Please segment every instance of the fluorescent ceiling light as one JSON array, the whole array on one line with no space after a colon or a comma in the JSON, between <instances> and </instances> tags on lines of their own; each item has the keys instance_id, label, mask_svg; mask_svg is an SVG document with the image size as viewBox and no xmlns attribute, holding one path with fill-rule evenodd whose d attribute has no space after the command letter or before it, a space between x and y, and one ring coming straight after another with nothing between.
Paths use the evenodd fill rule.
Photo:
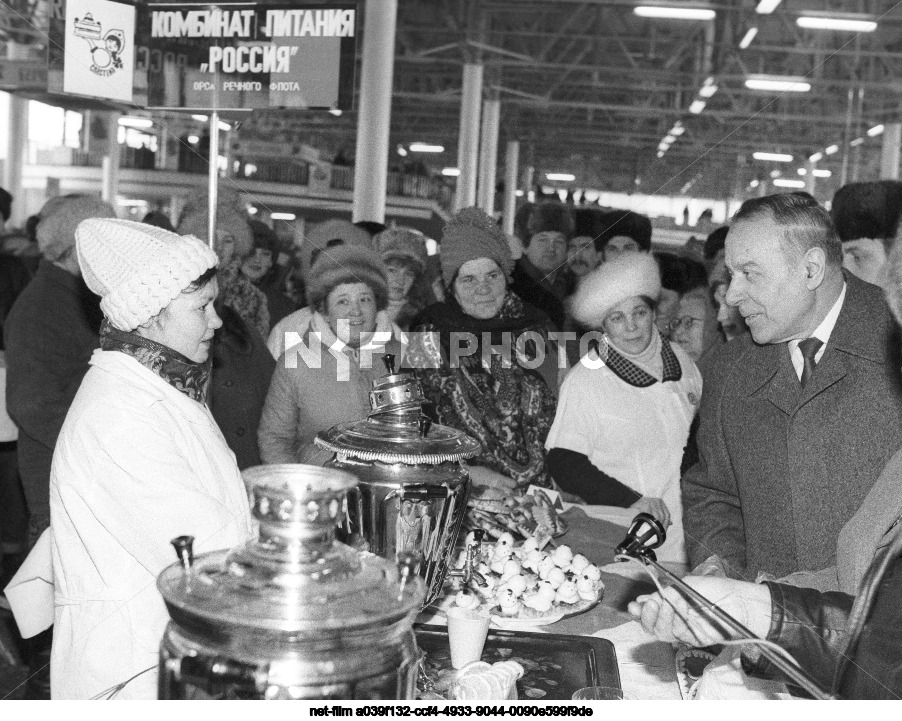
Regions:
<instances>
[{"instance_id":1,"label":"fluorescent ceiling light","mask_svg":"<svg viewBox=\"0 0 902 721\"><path fill-rule=\"evenodd\" d=\"M680 123L676 123L669 133L675 136L681 136L685 132L685 128Z\"/></svg>"},{"instance_id":2,"label":"fluorescent ceiling light","mask_svg":"<svg viewBox=\"0 0 902 721\"><path fill-rule=\"evenodd\" d=\"M776 7L780 4L781 0L760 0L756 8L756 12L759 14L769 14L773 12Z\"/></svg>"},{"instance_id":3,"label":"fluorescent ceiling light","mask_svg":"<svg viewBox=\"0 0 902 721\"><path fill-rule=\"evenodd\" d=\"M704 100L696 99L689 107L689 112L695 114L699 114L703 111L706 106L706 102Z\"/></svg>"},{"instance_id":4,"label":"fluorescent ceiling light","mask_svg":"<svg viewBox=\"0 0 902 721\"><path fill-rule=\"evenodd\" d=\"M333 108L329 110L329 113L333 115L333 116L340 117L342 114L342 110L337 108Z\"/></svg>"},{"instance_id":5,"label":"fluorescent ceiling light","mask_svg":"<svg viewBox=\"0 0 902 721\"><path fill-rule=\"evenodd\" d=\"M874 137L879 135L884 132L884 125L880 124L870 128L867 132L867 136Z\"/></svg>"},{"instance_id":6,"label":"fluorescent ceiling light","mask_svg":"<svg viewBox=\"0 0 902 721\"><path fill-rule=\"evenodd\" d=\"M814 169L812 173L814 177L827 178L832 177L832 172L827 169Z\"/></svg>"},{"instance_id":7,"label":"fluorescent ceiling light","mask_svg":"<svg viewBox=\"0 0 902 721\"><path fill-rule=\"evenodd\" d=\"M672 135L673 134L668 134L664 139L668 144L672 144L676 139L676 136Z\"/></svg>"},{"instance_id":8,"label":"fluorescent ceiling light","mask_svg":"<svg viewBox=\"0 0 902 721\"><path fill-rule=\"evenodd\" d=\"M661 158L664 156L665 152L661 150L660 149L657 153L657 158Z\"/></svg>"},{"instance_id":9,"label":"fluorescent ceiling light","mask_svg":"<svg viewBox=\"0 0 902 721\"><path fill-rule=\"evenodd\" d=\"M230 131L231 129L231 125L223 121L219 121L218 126L220 131Z\"/></svg>"},{"instance_id":10,"label":"fluorescent ceiling light","mask_svg":"<svg viewBox=\"0 0 902 721\"><path fill-rule=\"evenodd\" d=\"M815 163L819 161L823 158L823 153L819 152L817 152L810 156L809 157L809 161L813 163Z\"/></svg>"},{"instance_id":11,"label":"fluorescent ceiling light","mask_svg":"<svg viewBox=\"0 0 902 721\"><path fill-rule=\"evenodd\" d=\"M749 184L751 188L756 188L760 185L760 181L757 179L753 179Z\"/></svg>"},{"instance_id":12,"label":"fluorescent ceiling light","mask_svg":"<svg viewBox=\"0 0 902 721\"><path fill-rule=\"evenodd\" d=\"M402 157L406 157L408 154L407 150L401 145L398 145L397 149L397 153Z\"/></svg>"},{"instance_id":13,"label":"fluorescent ceiling light","mask_svg":"<svg viewBox=\"0 0 902 721\"><path fill-rule=\"evenodd\" d=\"M575 175L567 173L546 173L546 179L552 181L556 181L571 182L575 180Z\"/></svg>"},{"instance_id":14,"label":"fluorescent ceiling light","mask_svg":"<svg viewBox=\"0 0 902 721\"><path fill-rule=\"evenodd\" d=\"M856 147L864 143L864 139L863 137L859 137L854 139L849 143L851 147Z\"/></svg>"},{"instance_id":15,"label":"fluorescent ceiling light","mask_svg":"<svg viewBox=\"0 0 902 721\"><path fill-rule=\"evenodd\" d=\"M778 178L773 181L774 185L778 187L795 188L800 189L805 188L806 183L802 180Z\"/></svg>"},{"instance_id":16,"label":"fluorescent ceiling light","mask_svg":"<svg viewBox=\"0 0 902 721\"><path fill-rule=\"evenodd\" d=\"M197 144L199 141L199 137L196 135L189 135L187 139L190 145L191 144Z\"/></svg>"},{"instance_id":17,"label":"fluorescent ceiling light","mask_svg":"<svg viewBox=\"0 0 902 721\"><path fill-rule=\"evenodd\" d=\"M807 174L807 169L802 167L801 167L797 169L797 174L801 176L803 176Z\"/></svg>"},{"instance_id":18,"label":"fluorescent ceiling light","mask_svg":"<svg viewBox=\"0 0 902 721\"><path fill-rule=\"evenodd\" d=\"M753 26L748 29L738 45L739 49L745 49L749 47L749 46L756 36L758 32L758 28Z\"/></svg>"},{"instance_id":19,"label":"fluorescent ceiling light","mask_svg":"<svg viewBox=\"0 0 902 721\"><path fill-rule=\"evenodd\" d=\"M749 89L780 92L808 92L811 88L811 84L801 79L785 77L751 75L745 81L745 87Z\"/></svg>"},{"instance_id":20,"label":"fluorescent ceiling light","mask_svg":"<svg viewBox=\"0 0 902 721\"><path fill-rule=\"evenodd\" d=\"M272 212L270 217L274 220L283 220L290 221L296 219L296 215L294 213Z\"/></svg>"},{"instance_id":21,"label":"fluorescent ceiling light","mask_svg":"<svg viewBox=\"0 0 902 721\"><path fill-rule=\"evenodd\" d=\"M838 145L834 144L835 145L828 146L824 151L826 155L830 155L835 154L838 150Z\"/></svg>"},{"instance_id":22,"label":"fluorescent ceiling light","mask_svg":"<svg viewBox=\"0 0 902 721\"><path fill-rule=\"evenodd\" d=\"M440 153L444 152L444 147L440 145L436 145L419 142L410 144L409 149L411 152L432 153Z\"/></svg>"},{"instance_id":23,"label":"fluorescent ceiling light","mask_svg":"<svg viewBox=\"0 0 902 721\"><path fill-rule=\"evenodd\" d=\"M857 32L872 32L876 30L878 24L873 19L862 17L834 16L815 16L806 16L798 17L796 22L799 27L810 29L831 30Z\"/></svg>"},{"instance_id":24,"label":"fluorescent ceiling light","mask_svg":"<svg viewBox=\"0 0 902 721\"><path fill-rule=\"evenodd\" d=\"M119 118L118 123L121 126L142 129L147 129L153 127L153 122L150 118L129 117L127 116Z\"/></svg>"},{"instance_id":25,"label":"fluorescent ceiling light","mask_svg":"<svg viewBox=\"0 0 902 721\"><path fill-rule=\"evenodd\" d=\"M250 206L248 209L248 213L252 215L256 215L258 212L258 208L254 206Z\"/></svg>"},{"instance_id":26,"label":"fluorescent ceiling light","mask_svg":"<svg viewBox=\"0 0 902 721\"><path fill-rule=\"evenodd\" d=\"M200 122L208 122L209 119L207 115L199 114L192 114L191 117L193 119Z\"/></svg>"},{"instance_id":27,"label":"fluorescent ceiling light","mask_svg":"<svg viewBox=\"0 0 902 721\"><path fill-rule=\"evenodd\" d=\"M773 178L777 178L781 176L782 175L781 171L777 170L773 170L772 172L771 170L770 177Z\"/></svg>"},{"instance_id":28,"label":"fluorescent ceiling light","mask_svg":"<svg viewBox=\"0 0 902 721\"><path fill-rule=\"evenodd\" d=\"M458 177L460 174L460 170L455 167L447 167L442 169L441 173L443 176L454 177Z\"/></svg>"},{"instance_id":29,"label":"fluorescent ceiling light","mask_svg":"<svg viewBox=\"0 0 902 721\"><path fill-rule=\"evenodd\" d=\"M762 152L753 152L753 158L757 160L780 162L792 162L793 156L789 154Z\"/></svg>"},{"instance_id":30,"label":"fluorescent ceiling light","mask_svg":"<svg viewBox=\"0 0 902 721\"><path fill-rule=\"evenodd\" d=\"M515 191L515 196L517 197L521 197L524 195L524 191L520 189L519 189Z\"/></svg>"},{"instance_id":31,"label":"fluorescent ceiling light","mask_svg":"<svg viewBox=\"0 0 902 721\"><path fill-rule=\"evenodd\" d=\"M642 17L672 19L701 20L713 20L716 16L714 9L695 7L695 8L664 6L638 6L633 9L635 14Z\"/></svg>"},{"instance_id":32,"label":"fluorescent ceiling light","mask_svg":"<svg viewBox=\"0 0 902 721\"><path fill-rule=\"evenodd\" d=\"M711 97L718 91L718 86L713 84L702 86L702 88L699 91L699 96L706 99Z\"/></svg>"}]
</instances>

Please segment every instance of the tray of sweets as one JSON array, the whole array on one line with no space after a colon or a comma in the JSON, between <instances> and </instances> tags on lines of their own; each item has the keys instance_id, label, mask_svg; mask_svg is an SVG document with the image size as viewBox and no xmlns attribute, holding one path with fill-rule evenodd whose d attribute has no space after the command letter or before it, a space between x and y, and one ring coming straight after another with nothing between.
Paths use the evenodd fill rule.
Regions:
<instances>
[{"instance_id":1,"label":"tray of sweets","mask_svg":"<svg viewBox=\"0 0 902 721\"><path fill-rule=\"evenodd\" d=\"M604 686L621 688L616 652L612 643L606 639L593 637L490 629L481 660L491 663L506 660L515 661L525 668L524 676L517 681L518 699L570 700L576 690L589 686ZM425 654L419 690L423 691L423 676L432 690L439 693L450 688L455 672L451 667L447 627L421 624L414 627L419 647Z\"/></svg>"}]
</instances>

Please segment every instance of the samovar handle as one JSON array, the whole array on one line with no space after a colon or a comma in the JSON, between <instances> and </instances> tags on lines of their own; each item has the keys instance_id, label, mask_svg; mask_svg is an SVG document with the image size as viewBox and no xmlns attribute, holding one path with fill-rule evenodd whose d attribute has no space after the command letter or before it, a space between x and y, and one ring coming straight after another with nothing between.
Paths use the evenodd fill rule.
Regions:
<instances>
[{"instance_id":1,"label":"samovar handle","mask_svg":"<svg viewBox=\"0 0 902 721\"><path fill-rule=\"evenodd\" d=\"M387 371L387 375L395 375L395 362L396 358L394 354L384 354L382 359Z\"/></svg>"},{"instance_id":2,"label":"samovar handle","mask_svg":"<svg viewBox=\"0 0 902 721\"><path fill-rule=\"evenodd\" d=\"M401 552L397 554L396 562L399 567L400 583L399 588L398 601L402 601L406 586L410 578L416 574L419 558L416 554L409 552Z\"/></svg>"},{"instance_id":3,"label":"samovar handle","mask_svg":"<svg viewBox=\"0 0 902 721\"><path fill-rule=\"evenodd\" d=\"M170 543L175 549L178 558L186 572L191 572L194 560L193 551L193 543L196 537L189 535L184 535L172 539Z\"/></svg>"}]
</instances>

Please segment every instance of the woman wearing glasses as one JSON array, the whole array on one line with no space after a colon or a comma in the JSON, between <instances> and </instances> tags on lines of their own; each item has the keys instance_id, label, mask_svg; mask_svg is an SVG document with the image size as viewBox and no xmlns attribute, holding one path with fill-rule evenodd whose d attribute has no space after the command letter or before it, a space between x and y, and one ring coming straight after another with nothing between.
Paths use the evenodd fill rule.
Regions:
<instances>
[{"instance_id":1,"label":"woman wearing glasses","mask_svg":"<svg viewBox=\"0 0 902 721\"><path fill-rule=\"evenodd\" d=\"M599 267L584 279L574 297L573 312L577 321L599 332L580 362L570 370L562 387L555 418L546 443L549 470L559 486L593 504L629 507L650 513L669 526L667 542L658 554L663 560L685 562L679 480L681 458L701 396L702 378L693 360L681 349L662 337L655 324L656 307L661 291L660 273L653 257L633 252Z\"/></svg>"}]
</instances>

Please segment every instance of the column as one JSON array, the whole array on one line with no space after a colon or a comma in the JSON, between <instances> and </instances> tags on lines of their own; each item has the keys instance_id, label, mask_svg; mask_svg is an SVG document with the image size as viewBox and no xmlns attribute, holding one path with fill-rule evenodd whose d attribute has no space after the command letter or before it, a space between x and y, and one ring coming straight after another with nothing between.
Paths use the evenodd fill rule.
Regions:
<instances>
[{"instance_id":1,"label":"column","mask_svg":"<svg viewBox=\"0 0 902 721\"><path fill-rule=\"evenodd\" d=\"M487 99L483 102L480 148L479 171L478 205L490 216L494 213L495 187L500 118L500 102L495 91L495 97Z\"/></svg>"},{"instance_id":2,"label":"column","mask_svg":"<svg viewBox=\"0 0 902 721\"><path fill-rule=\"evenodd\" d=\"M479 144L480 118L482 99L483 64L468 62L463 65L463 80L458 148L458 166L460 173L457 180L457 192L455 204L456 210L476 204Z\"/></svg>"},{"instance_id":3,"label":"column","mask_svg":"<svg viewBox=\"0 0 902 721\"><path fill-rule=\"evenodd\" d=\"M3 173L2 186L13 196L12 215L8 222L12 226L22 225L26 208L22 180L24 163L28 147L28 100L11 94L8 96L7 145L7 153L6 160L3 164Z\"/></svg>"},{"instance_id":4,"label":"column","mask_svg":"<svg viewBox=\"0 0 902 721\"><path fill-rule=\"evenodd\" d=\"M116 208L116 198L118 194L120 163L120 148L118 140L119 122L120 113L112 111L107 114L106 130L107 134L107 150L102 162L101 189L101 198Z\"/></svg>"},{"instance_id":5,"label":"column","mask_svg":"<svg viewBox=\"0 0 902 721\"><path fill-rule=\"evenodd\" d=\"M384 223L386 200L392 89L397 7L397 0L381 0L377 2L366 2L364 11L363 43L354 181L353 214L354 221L366 220Z\"/></svg>"},{"instance_id":6,"label":"column","mask_svg":"<svg viewBox=\"0 0 902 721\"><path fill-rule=\"evenodd\" d=\"M518 141L509 141L506 146L504 206L503 227L504 232L509 235L514 235L514 220L516 209L516 195L518 183L519 163L519 153L520 145Z\"/></svg>"},{"instance_id":7,"label":"column","mask_svg":"<svg viewBox=\"0 0 902 721\"><path fill-rule=\"evenodd\" d=\"M900 176L899 172L900 166L900 146L902 146L902 123L887 123L885 127L883 135L880 178L898 180Z\"/></svg>"},{"instance_id":8,"label":"column","mask_svg":"<svg viewBox=\"0 0 902 721\"><path fill-rule=\"evenodd\" d=\"M816 180L814 172L816 166L815 163L810 160L806 160L805 166L806 170L805 181L805 190L814 197Z\"/></svg>"}]
</instances>

